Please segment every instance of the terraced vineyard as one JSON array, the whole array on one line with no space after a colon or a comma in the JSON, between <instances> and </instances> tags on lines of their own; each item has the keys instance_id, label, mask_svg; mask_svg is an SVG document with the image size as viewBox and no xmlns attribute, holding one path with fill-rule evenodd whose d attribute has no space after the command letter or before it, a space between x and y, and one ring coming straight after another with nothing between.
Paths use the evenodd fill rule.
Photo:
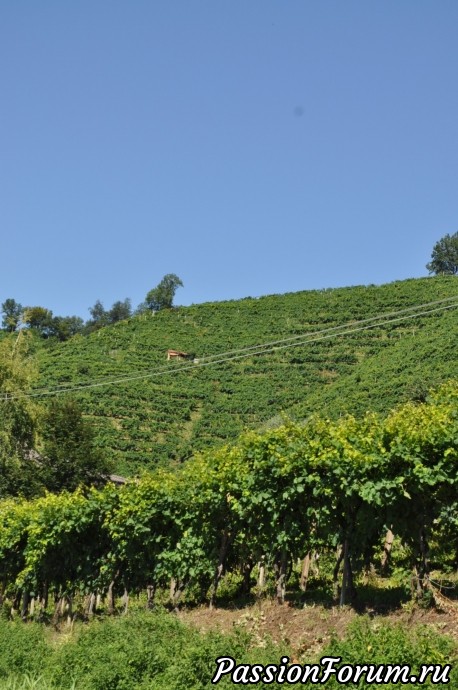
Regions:
<instances>
[{"instance_id":1,"label":"terraced vineyard","mask_svg":"<svg viewBox=\"0 0 458 690\"><path fill-rule=\"evenodd\" d=\"M97 440L114 459L118 473L132 474L145 467L186 459L194 451L235 439L243 429L275 424L283 412L299 419L315 411L336 417L348 411L359 413L369 409L383 411L406 399L423 396L426 389L458 374L456 355L457 309L436 311L406 319L392 319L363 330L357 321L458 295L458 280L454 277L437 277L397 282L385 285L302 292L219 303L209 303L139 316L101 330L87 337L77 336L67 342L39 349L37 353L41 375L39 386L50 388L105 384L71 392L97 427ZM249 351L238 358L218 357L225 352L296 337L280 347ZM199 361L165 361L169 347L194 354ZM318 331L353 324L348 333L328 332L322 340L313 335ZM212 358L229 360L212 364Z\"/></svg>"}]
</instances>

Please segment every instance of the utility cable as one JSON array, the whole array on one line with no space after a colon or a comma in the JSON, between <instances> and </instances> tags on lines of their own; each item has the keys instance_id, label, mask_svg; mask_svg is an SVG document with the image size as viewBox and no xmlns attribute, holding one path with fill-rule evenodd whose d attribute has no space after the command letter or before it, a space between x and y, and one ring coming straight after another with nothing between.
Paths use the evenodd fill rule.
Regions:
<instances>
[{"instance_id":1,"label":"utility cable","mask_svg":"<svg viewBox=\"0 0 458 690\"><path fill-rule=\"evenodd\" d=\"M41 389L9 396L2 401L23 398L32 398L63 394L63 393L83 391L100 387L128 383L135 381L167 375L172 375L183 372L242 359L256 355L266 354L292 347L301 346L378 327L447 310L458 306L458 297L445 299L390 313L394 314L403 314L394 318L386 318L389 314L369 318L356 323L356 327L350 327L350 324L324 329L315 333L299 336L231 351L207 357L205 362L203 357L196 363L181 366L176 368L164 367L148 373L95 382L62 388ZM436 308L413 313L405 313L417 308L436 304L442 305Z\"/></svg>"},{"instance_id":2,"label":"utility cable","mask_svg":"<svg viewBox=\"0 0 458 690\"><path fill-rule=\"evenodd\" d=\"M352 325L360 326L367 323L378 322L374 326L383 324L388 317L402 315L422 308L454 302L458 302L458 296L454 296L394 311L381 314L354 322L349 322L336 326L309 332L262 344L254 345L218 353L213 355L207 355L199 356L199 366L207 365L217 359L219 364L220 359L229 355L246 353L259 354L260 348L267 348L270 352L271 348L295 341L301 341L297 344L306 344L312 338L328 333L341 334L337 331L346 331ZM169 374L176 371L167 366L158 368L153 372L146 374L142 372L117 378L113 383L120 383L123 379L127 381L159 375L163 372ZM106 384L107 378L94 379L90 384L81 383L74 386L63 385L54 387L51 392L55 393L71 391L81 387L96 386L100 384L109 385L110 381ZM30 393L36 397L40 394L46 395L49 391L49 387L35 388ZM186 370L190 367L180 366L180 371ZM414 315L422 316L423 312Z\"/></svg>"}]
</instances>

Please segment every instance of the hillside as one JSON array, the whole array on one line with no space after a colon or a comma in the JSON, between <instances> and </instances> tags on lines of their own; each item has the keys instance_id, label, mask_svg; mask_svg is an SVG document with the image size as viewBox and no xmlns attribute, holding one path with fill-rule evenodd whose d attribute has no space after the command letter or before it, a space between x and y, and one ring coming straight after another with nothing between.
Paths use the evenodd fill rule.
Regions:
<instances>
[{"instance_id":1,"label":"hillside","mask_svg":"<svg viewBox=\"0 0 458 690\"><path fill-rule=\"evenodd\" d=\"M117 383L72 392L96 426L98 443L115 459L117 472L135 473L139 468L187 458L192 452L235 438L245 427L257 428L274 422L283 411L299 419L315 411L337 417L349 410L358 413L368 408L384 411L406 398L421 396L427 387L458 375L455 347L458 332L456 309L445 310L343 334L328 333L326 339L274 349L264 353L244 353L244 357L212 365L211 358L234 350L301 336L458 295L458 280L453 277L436 277L395 282L387 285L311 291L183 307L135 317L85 337L77 336L67 342L39 349L37 355L41 376L39 385L48 388L98 384L113 380ZM200 363L165 360L168 348L193 353ZM119 382L125 376L133 380Z\"/></svg>"}]
</instances>

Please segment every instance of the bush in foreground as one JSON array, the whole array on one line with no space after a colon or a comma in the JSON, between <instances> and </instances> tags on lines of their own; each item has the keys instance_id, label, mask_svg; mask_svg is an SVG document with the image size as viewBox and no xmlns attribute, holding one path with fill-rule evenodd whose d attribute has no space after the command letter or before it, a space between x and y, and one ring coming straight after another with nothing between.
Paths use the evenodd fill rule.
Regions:
<instances>
[{"instance_id":1,"label":"bush in foreground","mask_svg":"<svg viewBox=\"0 0 458 690\"><path fill-rule=\"evenodd\" d=\"M238 664L279 664L282 655L293 657L292 652L267 640L262 641L262 647L255 647L248 634L238 631L229 635L216 632L202 633L181 623L175 616L161 612L137 612L122 617L93 622L80 627L68 638L46 642L45 630L36 624L12 624L0 620L0 690L184 690L203 690L210 687L216 669L215 658L222 656L232 656ZM360 619L351 625L343 640L335 639L314 658L300 658L300 664L317 663L322 656L340 656L343 664L383 663L410 664L413 670L424 664L453 664L449 689L458 690L458 677L453 668L458 662L458 649L452 639L437 634L432 628L417 627L406 630L399 626ZM217 685L222 688L233 687L229 673ZM273 687L281 687L279 683L260 683L255 686L261 690ZM325 683L328 688L340 687L333 679ZM367 687L361 681L357 687Z\"/></svg>"}]
</instances>

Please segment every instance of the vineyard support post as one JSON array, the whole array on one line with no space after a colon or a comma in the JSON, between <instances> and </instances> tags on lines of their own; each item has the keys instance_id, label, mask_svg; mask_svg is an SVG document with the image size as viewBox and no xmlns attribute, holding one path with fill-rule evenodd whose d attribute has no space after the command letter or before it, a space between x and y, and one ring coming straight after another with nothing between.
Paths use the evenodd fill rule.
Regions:
<instances>
[{"instance_id":1,"label":"vineyard support post","mask_svg":"<svg viewBox=\"0 0 458 690\"><path fill-rule=\"evenodd\" d=\"M93 591L87 596L86 601L86 614L88 617L92 617L94 613L94 609L96 601L96 595Z\"/></svg>"},{"instance_id":2,"label":"vineyard support post","mask_svg":"<svg viewBox=\"0 0 458 690\"><path fill-rule=\"evenodd\" d=\"M128 610L129 600L129 593L126 587L124 590L124 593L122 599L124 607L123 612L125 614L127 614Z\"/></svg>"},{"instance_id":3,"label":"vineyard support post","mask_svg":"<svg viewBox=\"0 0 458 690\"><path fill-rule=\"evenodd\" d=\"M336 552L336 561L333 572L333 594L334 602L338 604L339 598L339 587L338 578L341 564L344 557L344 552L342 546L338 546Z\"/></svg>"},{"instance_id":4,"label":"vineyard support post","mask_svg":"<svg viewBox=\"0 0 458 690\"><path fill-rule=\"evenodd\" d=\"M25 621L27 620L29 605L30 600L30 596L28 590L25 589L22 594L21 615L22 620Z\"/></svg>"},{"instance_id":5,"label":"vineyard support post","mask_svg":"<svg viewBox=\"0 0 458 690\"><path fill-rule=\"evenodd\" d=\"M70 628L73 622L73 598L71 594L67 596L67 624Z\"/></svg>"},{"instance_id":6,"label":"vineyard support post","mask_svg":"<svg viewBox=\"0 0 458 690\"><path fill-rule=\"evenodd\" d=\"M150 610L154 608L154 600L156 588L156 586L152 584L148 585L146 589L147 593L147 608Z\"/></svg>"},{"instance_id":7,"label":"vineyard support post","mask_svg":"<svg viewBox=\"0 0 458 690\"><path fill-rule=\"evenodd\" d=\"M226 528L223 533L218 559L218 563L214 575L212 589L210 599L210 609L212 609L214 605L216 598L217 588L223 573L228 549L229 545L229 533Z\"/></svg>"},{"instance_id":8,"label":"vineyard support post","mask_svg":"<svg viewBox=\"0 0 458 690\"><path fill-rule=\"evenodd\" d=\"M241 585L241 590L243 594L249 594L251 589L251 575L254 565L254 561L249 560L243 564L242 569L242 573L243 579Z\"/></svg>"},{"instance_id":9,"label":"vineyard support post","mask_svg":"<svg viewBox=\"0 0 458 690\"><path fill-rule=\"evenodd\" d=\"M340 606L344 606L347 602L348 591L351 590L351 570L349 556L349 551L348 538L345 538L343 548L343 568L341 589L340 596Z\"/></svg>"},{"instance_id":10,"label":"vineyard support post","mask_svg":"<svg viewBox=\"0 0 458 690\"><path fill-rule=\"evenodd\" d=\"M299 585L302 592L306 591L307 584L309 576L311 560L311 553L309 550L305 556L302 562L302 567L301 572L300 583Z\"/></svg>"},{"instance_id":11,"label":"vineyard support post","mask_svg":"<svg viewBox=\"0 0 458 690\"><path fill-rule=\"evenodd\" d=\"M43 584L40 603L42 612L43 612L47 609L48 605L49 592L48 591L48 584L46 580Z\"/></svg>"},{"instance_id":12,"label":"vineyard support post","mask_svg":"<svg viewBox=\"0 0 458 690\"><path fill-rule=\"evenodd\" d=\"M287 562L287 553L286 548L283 547L280 553L278 558L275 563L274 568L276 579L276 588L277 604L283 604L285 600L286 586Z\"/></svg>"},{"instance_id":13,"label":"vineyard support post","mask_svg":"<svg viewBox=\"0 0 458 690\"><path fill-rule=\"evenodd\" d=\"M390 560L391 556L392 545L394 540L394 534L390 527L386 533L384 547L381 562L381 571L382 575L387 575L389 571Z\"/></svg>"},{"instance_id":14,"label":"vineyard support post","mask_svg":"<svg viewBox=\"0 0 458 690\"><path fill-rule=\"evenodd\" d=\"M266 568L265 564L264 555L261 560L258 564L258 575L257 586L261 593L264 589L265 588L266 576Z\"/></svg>"},{"instance_id":15,"label":"vineyard support post","mask_svg":"<svg viewBox=\"0 0 458 690\"><path fill-rule=\"evenodd\" d=\"M173 605L174 610L178 610L178 604L181 597L186 588L189 583L189 579L178 579L172 578L170 586L170 600L172 607Z\"/></svg>"},{"instance_id":16,"label":"vineyard support post","mask_svg":"<svg viewBox=\"0 0 458 690\"><path fill-rule=\"evenodd\" d=\"M424 525L422 525L419 530L418 548L419 556L418 563L415 563L412 570L412 582L411 587L412 591L412 595L418 599L422 599L426 590L429 588L429 546L427 538L426 529Z\"/></svg>"},{"instance_id":17,"label":"vineyard support post","mask_svg":"<svg viewBox=\"0 0 458 690\"><path fill-rule=\"evenodd\" d=\"M115 598L114 591L115 585L120 573L118 569L114 574L112 579L108 587L107 594L107 600L108 614L112 616L115 612Z\"/></svg>"}]
</instances>

